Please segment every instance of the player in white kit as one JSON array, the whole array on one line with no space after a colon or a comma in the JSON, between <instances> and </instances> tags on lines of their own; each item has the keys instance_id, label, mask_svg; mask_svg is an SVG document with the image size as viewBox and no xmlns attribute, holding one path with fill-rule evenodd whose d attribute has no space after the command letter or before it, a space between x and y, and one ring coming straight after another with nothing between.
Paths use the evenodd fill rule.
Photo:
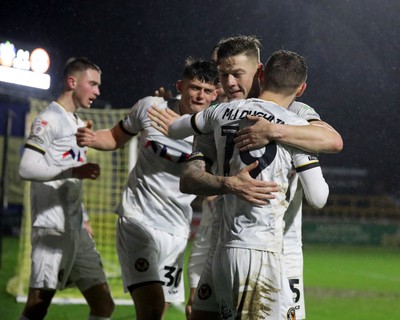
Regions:
<instances>
[{"instance_id":1,"label":"player in white kit","mask_svg":"<svg viewBox=\"0 0 400 320\"><path fill-rule=\"evenodd\" d=\"M193 195L184 194L179 191L179 179L184 163L192 151L192 137L181 140L170 139L151 126L148 110L154 105L161 109L170 108L179 114L193 113L207 108L217 95L215 88L218 81L218 74L215 64L200 60L187 63L181 80L176 84L181 96L179 101L167 101L158 97L148 97L138 101L123 120L112 129L94 132L83 127L77 134L78 143L102 150L119 148L133 136L140 133L137 163L129 176L127 185L122 195L122 199L116 210L119 216L117 227L117 250L121 265L124 289L130 292L134 302L138 319L161 319L169 303L184 302L183 271L184 254L189 234L192 215L191 202L195 199Z\"/></svg>"},{"instance_id":2,"label":"player in white kit","mask_svg":"<svg viewBox=\"0 0 400 320\"><path fill-rule=\"evenodd\" d=\"M190 319L191 315L192 304L194 300L196 289L200 279L203 269L212 241L211 239L212 227L216 213L216 202L218 197L214 196L203 197L200 223L195 233L195 236L192 242L190 255L188 260L187 273L190 290L185 310L187 319ZM168 126L179 116L171 110L167 109L161 110L156 107L149 110L149 116L157 125L154 127L164 134L168 136ZM227 97L225 94L220 82L215 86L218 91L218 95L216 99L213 103L227 102ZM161 87L155 91L156 96L162 97L165 99L171 99L173 96L171 91L167 90L163 87ZM215 46L211 53L211 61L217 64L217 46Z\"/></svg>"},{"instance_id":3,"label":"player in white kit","mask_svg":"<svg viewBox=\"0 0 400 320\"><path fill-rule=\"evenodd\" d=\"M342 147L342 141L340 135L327 124L321 121L319 115L311 108L305 104L298 102L293 102L288 109L320 127L306 127L306 131L298 126L272 124L259 117L251 117L257 124L238 131L238 135L235 139L238 147L246 150L267 144L272 137L290 145L297 146L313 152L339 152ZM257 90L255 84L259 83L259 51L260 43L255 37L247 36L239 36L231 38L222 39L219 45L219 64L222 85L229 99L245 98L249 94L256 94ZM304 309L304 299L302 281L302 271L303 267L302 258L301 229L301 206L302 194L300 188L288 209L286 228L284 239L285 253L287 253L290 274L289 279L294 295L294 301L298 300L296 307L299 319L305 319ZM206 262L200 282L201 289L194 302L194 312L191 318L196 319L215 317L216 305L213 295L211 280L211 262ZM169 125L176 119L169 113L159 114L157 123L162 127L164 132L168 132ZM181 132L176 132L182 137L196 133L189 125L189 128L180 127ZM280 132L281 136L277 137L275 132ZM275 127L280 127L280 130L275 130ZM288 223L293 221L296 216L295 223ZM203 240L202 245L206 247ZM298 212L297 216L293 211ZM274 130L269 129L274 126Z\"/></svg>"},{"instance_id":4,"label":"player in white kit","mask_svg":"<svg viewBox=\"0 0 400 320\"><path fill-rule=\"evenodd\" d=\"M75 137L76 130L86 124L74 113L79 107L88 108L100 93L100 68L85 58L72 58L66 64L64 71L64 92L34 119L29 137L26 143L19 169L19 174L23 179L31 181L31 212L32 234L31 273L28 299L20 319L43 319L57 289L63 289L71 285L76 285L86 299L90 307L90 319L109 319L114 309L114 305L102 266L101 260L92 237L84 227L84 218L85 212L82 202L82 179L96 179L100 173L100 167L96 164L86 162L87 147L78 147Z\"/></svg>"},{"instance_id":5,"label":"player in white kit","mask_svg":"<svg viewBox=\"0 0 400 320\"><path fill-rule=\"evenodd\" d=\"M296 319L305 319L305 305L304 294L303 271L302 233L302 211L303 193L301 185L298 175L294 172L292 179L291 189L290 193L291 197L289 206L285 213L284 217L285 225L283 242L283 255L284 255L286 271L290 287L293 293L293 297L294 307L296 311ZM321 119L314 109L302 103L295 102L290 105L288 109L308 121L320 121Z\"/></svg>"},{"instance_id":6,"label":"player in white kit","mask_svg":"<svg viewBox=\"0 0 400 320\"><path fill-rule=\"evenodd\" d=\"M324 180L316 158L299 150L273 143L269 144L258 155L248 152L240 153L234 149L233 138L239 127L249 125L245 115L252 114L263 116L272 122L302 124L308 123L292 113L276 105L276 103L253 99L253 100L221 105L204 111L191 118L192 125L200 132L214 132L218 158L218 166L220 178L204 173L193 178L192 167L199 165L205 167L203 162L187 166L182 176L181 187L185 192L201 194L235 193L246 199L260 204L255 206L232 195L226 195L218 248L214 260L214 283L220 312L222 319L233 319L237 316L246 316L273 319L294 316L294 309L288 283L282 263L283 237L283 216L292 197L286 193L290 188L292 159L306 191L306 197L315 207L323 207L328 194L328 188ZM306 67L301 57L291 52L276 52L266 65L267 83L260 98L264 100L274 100L287 107L305 88ZM248 198L246 194L247 190L237 189L241 179L246 178L240 171L245 164L249 165L246 170L252 169L251 175L262 180L279 182L281 190L267 206L261 189L259 198ZM212 153L198 155L194 153L193 158L208 156L213 157ZM234 174L238 174L235 180L221 177ZM267 264L246 263L252 261L263 261ZM292 67L296 67L299 74L292 73ZM231 271L230 275L223 272L227 268ZM291 72L280 71L273 73L282 68ZM292 81L280 83L283 79ZM251 164L255 159L257 166ZM244 254L248 259L242 260ZM234 294L229 294L232 289Z\"/></svg>"}]
</instances>

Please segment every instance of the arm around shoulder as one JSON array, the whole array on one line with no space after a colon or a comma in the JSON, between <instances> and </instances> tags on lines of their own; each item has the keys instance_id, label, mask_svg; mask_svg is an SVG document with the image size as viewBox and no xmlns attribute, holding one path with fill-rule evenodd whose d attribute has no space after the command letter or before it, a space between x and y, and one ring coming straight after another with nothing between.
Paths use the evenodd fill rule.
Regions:
<instances>
[{"instance_id":1,"label":"arm around shoulder","mask_svg":"<svg viewBox=\"0 0 400 320\"><path fill-rule=\"evenodd\" d=\"M234 140L237 147L242 151L252 150L263 146L271 141L275 141L286 145L298 148L311 153L339 153L343 148L343 140L339 133L328 124L320 120L310 122L310 125L292 125L271 123L267 120L256 116L248 116L247 118L254 121L254 124L238 131Z\"/></svg>"},{"instance_id":2,"label":"arm around shoulder","mask_svg":"<svg viewBox=\"0 0 400 320\"><path fill-rule=\"evenodd\" d=\"M207 172L205 162L201 160L194 160L186 163L181 176L180 185L181 192L199 195L207 195L233 194L242 199L255 204L262 205L268 204L269 200L275 198L273 192L280 191L276 183L272 182L257 180L251 177L250 172L258 166L258 161L255 162L245 167L235 175L226 177L222 176L216 176Z\"/></svg>"},{"instance_id":3,"label":"arm around shoulder","mask_svg":"<svg viewBox=\"0 0 400 320\"><path fill-rule=\"evenodd\" d=\"M114 128L95 131L95 132L90 129L86 127L79 128L76 134L77 144L82 147L87 146L99 150L107 151L114 150L119 148L134 136L129 134L122 129L119 123L112 127Z\"/></svg>"},{"instance_id":4,"label":"arm around shoulder","mask_svg":"<svg viewBox=\"0 0 400 320\"><path fill-rule=\"evenodd\" d=\"M192 135L196 134L195 130L192 127L191 123L191 119L192 115L187 114L178 118L169 126L168 130L168 134L171 138L176 139L182 139Z\"/></svg>"},{"instance_id":5,"label":"arm around shoulder","mask_svg":"<svg viewBox=\"0 0 400 320\"><path fill-rule=\"evenodd\" d=\"M313 121L308 125L303 125L299 126L293 125L289 125L275 124L275 132L272 140L310 152L315 153L339 153L343 148L343 141L341 135L329 125L322 121Z\"/></svg>"}]
</instances>

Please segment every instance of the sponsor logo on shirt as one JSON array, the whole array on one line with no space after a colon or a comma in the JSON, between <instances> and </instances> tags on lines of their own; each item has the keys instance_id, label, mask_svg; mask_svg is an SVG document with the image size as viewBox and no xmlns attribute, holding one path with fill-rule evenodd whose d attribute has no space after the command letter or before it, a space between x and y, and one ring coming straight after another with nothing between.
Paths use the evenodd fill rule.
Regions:
<instances>
[{"instance_id":1,"label":"sponsor logo on shirt","mask_svg":"<svg viewBox=\"0 0 400 320\"><path fill-rule=\"evenodd\" d=\"M72 149L70 149L70 150L64 153L62 157L64 159L70 156L73 158L71 159L75 159L79 162L84 162L84 159L85 158L81 157L81 153L79 150L77 153Z\"/></svg>"},{"instance_id":2,"label":"sponsor logo on shirt","mask_svg":"<svg viewBox=\"0 0 400 320\"><path fill-rule=\"evenodd\" d=\"M151 147L154 153L163 158L169 161L177 163L181 163L186 161L189 157L190 155L186 153L180 153L180 156L172 155L168 152L168 148L166 145L162 145L158 144L154 141L147 141L145 145L146 148Z\"/></svg>"},{"instance_id":3,"label":"sponsor logo on shirt","mask_svg":"<svg viewBox=\"0 0 400 320\"><path fill-rule=\"evenodd\" d=\"M314 160L318 161L318 157L317 156L309 155L308 158L310 161L316 161Z\"/></svg>"},{"instance_id":4,"label":"sponsor logo on shirt","mask_svg":"<svg viewBox=\"0 0 400 320\"><path fill-rule=\"evenodd\" d=\"M38 144L38 145L42 145L44 144L44 140L37 136L30 135L32 136L29 137L29 141L30 140Z\"/></svg>"}]
</instances>

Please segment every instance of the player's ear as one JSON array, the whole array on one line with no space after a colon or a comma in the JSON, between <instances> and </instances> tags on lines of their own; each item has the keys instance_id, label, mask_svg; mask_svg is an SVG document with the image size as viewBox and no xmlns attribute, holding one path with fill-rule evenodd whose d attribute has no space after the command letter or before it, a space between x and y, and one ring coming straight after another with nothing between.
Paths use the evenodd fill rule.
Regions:
<instances>
[{"instance_id":1,"label":"player's ear","mask_svg":"<svg viewBox=\"0 0 400 320\"><path fill-rule=\"evenodd\" d=\"M265 82L265 73L263 68L261 67L262 68L257 71L259 75L258 78L259 76L260 83L262 87Z\"/></svg>"},{"instance_id":2,"label":"player's ear","mask_svg":"<svg viewBox=\"0 0 400 320\"><path fill-rule=\"evenodd\" d=\"M296 93L296 97L300 97L304 92L306 90L307 84L304 82L298 89Z\"/></svg>"},{"instance_id":3,"label":"player's ear","mask_svg":"<svg viewBox=\"0 0 400 320\"><path fill-rule=\"evenodd\" d=\"M213 95L212 101L215 101L218 97L219 90L217 89L215 89Z\"/></svg>"},{"instance_id":4,"label":"player's ear","mask_svg":"<svg viewBox=\"0 0 400 320\"><path fill-rule=\"evenodd\" d=\"M176 83L176 88L177 92L181 94L182 92L183 82L182 80L178 80Z\"/></svg>"},{"instance_id":5,"label":"player's ear","mask_svg":"<svg viewBox=\"0 0 400 320\"><path fill-rule=\"evenodd\" d=\"M263 82L264 74L263 64L259 64L257 68L256 74L257 76L260 80L261 82L262 80Z\"/></svg>"},{"instance_id":6,"label":"player's ear","mask_svg":"<svg viewBox=\"0 0 400 320\"><path fill-rule=\"evenodd\" d=\"M70 75L69 75L66 80L68 88L73 89L76 87L77 80L74 76Z\"/></svg>"}]
</instances>

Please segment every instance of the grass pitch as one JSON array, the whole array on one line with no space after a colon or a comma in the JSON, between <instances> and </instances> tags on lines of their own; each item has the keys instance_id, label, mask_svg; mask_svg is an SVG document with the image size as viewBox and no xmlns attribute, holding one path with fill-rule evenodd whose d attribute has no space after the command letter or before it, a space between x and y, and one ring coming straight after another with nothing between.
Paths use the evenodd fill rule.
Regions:
<instances>
[{"instance_id":1,"label":"grass pitch","mask_svg":"<svg viewBox=\"0 0 400 320\"><path fill-rule=\"evenodd\" d=\"M400 311L400 251L398 247L388 248L382 247L316 245L305 244L304 249L304 273L307 320L322 319L327 320L396 319ZM3 253L0 274L0 307L1 319L6 320L17 319L23 308L23 304L16 303L14 297L7 294L5 290L7 282L14 274L18 249L18 239L9 237L3 239L2 248ZM67 320L68 319L87 319L88 309L87 305L51 305L47 319ZM134 306L118 305L112 319L134 319ZM165 318L167 320L176 320L185 319L182 308L172 307Z\"/></svg>"}]
</instances>

